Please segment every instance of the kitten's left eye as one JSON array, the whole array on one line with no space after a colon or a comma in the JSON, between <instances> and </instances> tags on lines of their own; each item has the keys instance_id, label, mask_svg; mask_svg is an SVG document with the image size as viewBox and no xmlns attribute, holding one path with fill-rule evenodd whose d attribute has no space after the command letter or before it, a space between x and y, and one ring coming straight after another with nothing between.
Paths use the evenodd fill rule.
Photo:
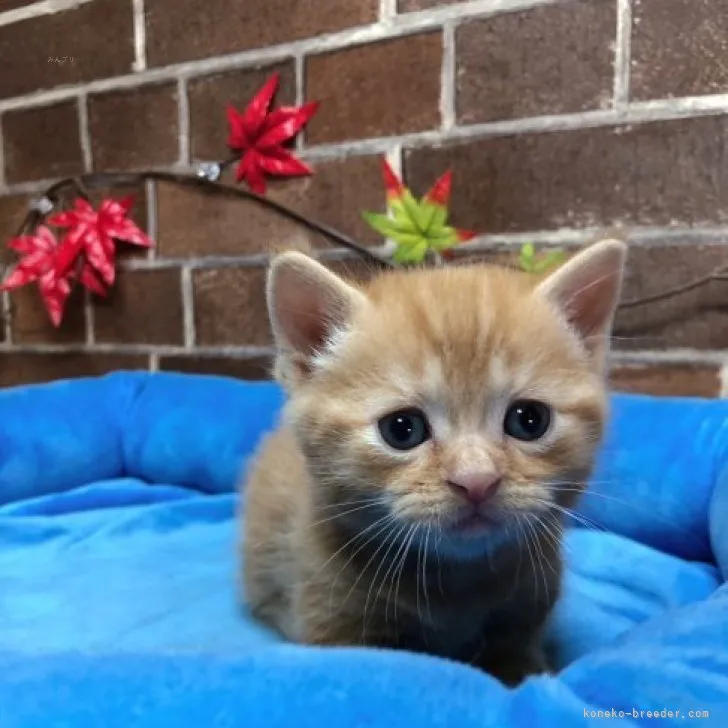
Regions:
<instances>
[{"instance_id":1,"label":"kitten's left eye","mask_svg":"<svg viewBox=\"0 0 728 728\"><path fill-rule=\"evenodd\" d=\"M430 429L425 415L418 410L401 410L385 416L379 420L378 425L381 436L390 447L397 450L410 450L425 442L430 436Z\"/></svg>"},{"instance_id":2,"label":"kitten's left eye","mask_svg":"<svg viewBox=\"0 0 728 728\"><path fill-rule=\"evenodd\" d=\"M551 412L548 406L540 402L531 400L521 400L513 403L509 408L506 414L504 424L504 431L513 438L524 441L533 441L541 438L547 431L551 422Z\"/></svg>"}]
</instances>

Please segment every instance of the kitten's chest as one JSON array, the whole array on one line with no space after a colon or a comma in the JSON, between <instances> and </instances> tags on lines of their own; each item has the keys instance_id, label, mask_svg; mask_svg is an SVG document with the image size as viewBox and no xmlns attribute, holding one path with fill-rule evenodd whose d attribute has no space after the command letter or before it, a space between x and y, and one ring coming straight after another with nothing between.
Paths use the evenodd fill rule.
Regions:
<instances>
[{"instance_id":1,"label":"kitten's chest","mask_svg":"<svg viewBox=\"0 0 728 728\"><path fill-rule=\"evenodd\" d=\"M432 622L424 624L425 629L423 635L429 649L441 655L454 658L474 652L482 642L486 630L488 611L486 606L482 604L481 608L444 610Z\"/></svg>"},{"instance_id":2,"label":"kitten's chest","mask_svg":"<svg viewBox=\"0 0 728 728\"><path fill-rule=\"evenodd\" d=\"M410 623L408 630L408 639L417 641L426 651L449 657L460 658L464 655L473 655L480 650L488 635L490 621L496 610L500 609L514 591L514 583L510 579L506 585L502 578L486 577L475 579L470 575L461 579L460 575L451 571L448 578L438 580L430 579L423 586L418 604L415 593L408 600Z\"/></svg>"},{"instance_id":3,"label":"kitten's chest","mask_svg":"<svg viewBox=\"0 0 728 728\"><path fill-rule=\"evenodd\" d=\"M410 649L466 662L474 661L490 640L489 616L493 613L486 604L465 608L452 606L446 609L434 611L427 614L423 611L421 615L412 615L405 625L400 623L399 643Z\"/></svg>"}]
</instances>

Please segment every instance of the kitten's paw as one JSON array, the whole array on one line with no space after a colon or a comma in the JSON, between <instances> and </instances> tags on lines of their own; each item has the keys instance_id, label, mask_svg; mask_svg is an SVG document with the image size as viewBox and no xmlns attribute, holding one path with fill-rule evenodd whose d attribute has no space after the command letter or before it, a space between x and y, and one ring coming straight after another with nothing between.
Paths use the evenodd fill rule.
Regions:
<instances>
[{"instance_id":1,"label":"kitten's paw","mask_svg":"<svg viewBox=\"0 0 728 728\"><path fill-rule=\"evenodd\" d=\"M522 654L499 655L480 665L482 669L509 687L515 687L521 683L530 676L551 673L551 670L543 654L539 652L530 652Z\"/></svg>"}]
</instances>

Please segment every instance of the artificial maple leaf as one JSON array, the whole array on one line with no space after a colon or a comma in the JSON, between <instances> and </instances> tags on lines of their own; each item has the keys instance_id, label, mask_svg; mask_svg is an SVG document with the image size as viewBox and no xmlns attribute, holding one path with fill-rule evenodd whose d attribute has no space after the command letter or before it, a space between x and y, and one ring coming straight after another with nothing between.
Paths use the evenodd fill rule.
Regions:
<instances>
[{"instance_id":1,"label":"artificial maple leaf","mask_svg":"<svg viewBox=\"0 0 728 728\"><path fill-rule=\"evenodd\" d=\"M10 274L0 286L0 290L9 291L22 287L32 282L36 282L50 318L54 326L58 327L61 322L65 305L71 290L71 285L66 277L58 274L57 261L59 246L54 234L46 226L39 226L33 235L20 236L10 241L7 246L23 255Z\"/></svg>"},{"instance_id":2,"label":"artificial maple leaf","mask_svg":"<svg viewBox=\"0 0 728 728\"><path fill-rule=\"evenodd\" d=\"M115 266L116 240L144 247L152 247L152 241L128 216L133 204L133 197L128 197L121 200L103 199L97 212L87 200L79 198L75 200L75 209L52 216L48 222L59 227L68 229L60 245L57 262L59 275L64 275L73 267L82 254L93 272L81 270L81 281L91 290L100 286L97 279L94 283L95 273L107 285L113 285L115 278Z\"/></svg>"},{"instance_id":3,"label":"artificial maple leaf","mask_svg":"<svg viewBox=\"0 0 728 728\"><path fill-rule=\"evenodd\" d=\"M564 261L566 257L566 253L562 250L558 249L547 252L538 256L535 247L532 243L525 243L522 247L519 254L519 262L521 269L526 272L538 275L558 265Z\"/></svg>"},{"instance_id":4,"label":"artificial maple leaf","mask_svg":"<svg viewBox=\"0 0 728 728\"><path fill-rule=\"evenodd\" d=\"M449 171L438 178L431 188L419 201L397 176L387 162L383 159L382 168L386 192L387 214L364 212L364 218L372 228L395 243L394 260L400 263L418 263L424 261L429 251L433 251L446 257L450 257L450 249L457 244L473 238L475 233L453 227L447 224L452 175Z\"/></svg>"},{"instance_id":5,"label":"artificial maple leaf","mask_svg":"<svg viewBox=\"0 0 728 728\"><path fill-rule=\"evenodd\" d=\"M266 175L281 177L312 175L312 170L283 145L294 138L315 114L318 108L318 102L311 102L299 107L284 106L271 110L271 103L279 85L279 74L275 73L266 82L242 113L230 106L226 109L230 130L227 144L230 148L242 155L235 174L237 182L245 180L253 192L264 194L266 190Z\"/></svg>"},{"instance_id":6,"label":"artificial maple leaf","mask_svg":"<svg viewBox=\"0 0 728 728\"><path fill-rule=\"evenodd\" d=\"M107 295L107 290L95 271L86 261L84 261L79 272L78 277L79 282L90 291L95 294L104 297Z\"/></svg>"}]
</instances>

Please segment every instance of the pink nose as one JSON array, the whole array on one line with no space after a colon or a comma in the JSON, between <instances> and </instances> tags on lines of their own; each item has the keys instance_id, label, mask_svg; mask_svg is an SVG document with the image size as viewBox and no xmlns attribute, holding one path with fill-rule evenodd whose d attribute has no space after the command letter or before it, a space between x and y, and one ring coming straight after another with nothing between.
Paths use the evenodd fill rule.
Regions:
<instances>
[{"instance_id":1,"label":"pink nose","mask_svg":"<svg viewBox=\"0 0 728 728\"><path fill-rule=\"evenodd\" d=\"M447 482L451 489L461 497L463 497L473 504L480 504L489 500L496 492L501 482L501 477L491 472L464 472L454 474Z\"/></svg>"}]
</instances>

